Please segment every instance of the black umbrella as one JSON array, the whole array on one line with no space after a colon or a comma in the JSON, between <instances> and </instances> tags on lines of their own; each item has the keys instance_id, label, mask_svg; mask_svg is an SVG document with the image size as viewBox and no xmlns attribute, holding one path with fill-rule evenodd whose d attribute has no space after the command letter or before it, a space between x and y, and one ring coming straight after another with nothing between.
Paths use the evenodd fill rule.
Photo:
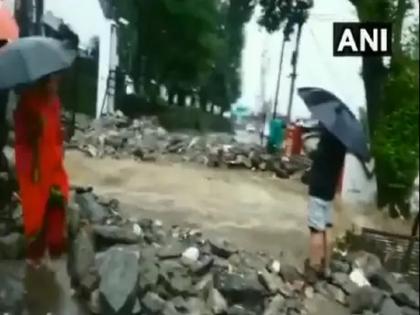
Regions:
<instances>
[{"instance_id":1,"label":"black umbrella","mask_svg":"<svg viewBox=\"0 0 420 315\"><path fill-rule=\"evenodd\" d=\"M76 51L68 47L65 43L55 39L42 37L38 36L21 38L15 41L0 50L0 89L7 89L26 84L31 83L47 75L70 67L76 56Z\"/></svg>"},{"instance_id":2,"label":"black umbrella","mask_svg":"<svg viewBox=\"0 0 420 315\"><path fill-rule=\"evenodd\" d=\"M308 108L316 119L320 121L322 125L346 146L347 150L355 155L360 159L364 161L369 161L371 156L368 147L367 138L362 125L355 116L345 104L333 94L320 88L307 87L298 89L298 94L304 101Z\"/></svg>"}]
</instances>

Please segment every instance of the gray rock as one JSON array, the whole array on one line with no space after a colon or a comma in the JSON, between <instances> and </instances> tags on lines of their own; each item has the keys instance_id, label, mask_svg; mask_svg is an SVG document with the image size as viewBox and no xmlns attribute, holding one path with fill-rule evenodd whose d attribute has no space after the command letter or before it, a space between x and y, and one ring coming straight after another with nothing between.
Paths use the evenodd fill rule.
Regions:
<instances>
[{"instance_id":1,"label":"gray rock","mask_svg":"<svg viewBox=\"0 0 420 315\"><path fill-rule=\"evenodd\" d=\"M244 307L240 305L234 305L228 309L227 314L228 315L256 315L256 313L247 309Z\"/></svg>"},{"instance_id":2,"label":"gray rock","mask_svg":"<svg viewBox=\"0 0 420 315\"><path fill-rule=\"evenodd\" d=\"M380 271L374 274L368 279L371 284L376 287L392 294L396 291L399 285L399 284L396 278L390 273L385 270Z\"/></svg>"},{"instance_id":3,"label":"gray rock","mask_svg":"<svg viewBox=\"0 0 420 315\"><path fill-rule=\"evenodd\" d=\"M392 296L398 305L411 307L417 309L419 309L419 297L418 292L415 291L410 285L406 284L400 284L395 290L393 295Z\"/></svg>"},{"instance_id":4,"label":"gray rock","mask_svg":"<svg viewBox=\"0 0 420 315\"><path fill-rule=\"evenodd\" d=\"M285 309L287 310L288 314L293 312L297 312L300 313L304 306L301 300L297 298L290 298L285 300Z\"/></svg>"},{"instance_id":5,"label":"gray rock","mask_svg":"<svg viewBox=\"0 0 420 315\"><path fill-rule=\"evenodd\" d=\"M176 261L169 260L165 260L160 263L160 278L162 279L166 289L170 295L184 295L190 293L192 288L192 280L188 273L187 269Z\"/></svg>"},{"instance_id":6,"label":"gray rock","mask_svg":"<svg viewBox=\"0 0 420 315\"><path fill-rule=\"evenodd\" d=\"M189 309L188 303L187 302L183 297L179 296L177 296L171 300L171 302L174 306L176 310L182 313L188 313Z\"/></svg>"},{"instance_id":7,"label":"gray rock","mask_svg":"<svg viewBox=\"0 0 420 315\"><path fill-rule=\"evenodd\" d=\"M255 272L253 273L242 274L238 273L227 273L225 272L215 275L215 288L219 290L228 300L238 301L242 301L244 300L250 302L255 300L259 300L268 293L263 286L259 282L257 274Z\"/></svg>"},{"instance_id":8,"label":"gray rock","mask_svg":"<svg viewBox=\"0 0 420 315\"><path fill-rule=\"evenodd\" d=\"M270 273L265 269L264 269L258 273L259 279L262 285L272 294L279 293L284 284L281 278L278 276L274 274Z\"/></svg>"},{"instance_id":9,"label":"gray rock","mask_svg":"<svg viewBox=\"0 0 420 315\"><path fill-rule=\"evenodd\" d=\"M382 264L379 258L373 254L362 251L359 252L351 254L349 258L352 264L353 269L354 268L360 268L364 273L364 274L368 279L373 275L380 272L384 269L383 268Z\"/></svg>"},{"instance_id":10,"label":"gray rock","mask_svg":"<svg viewBox=\"0 0 420 315\"><path fill-rule=\"evenodd\" d=\"M280 269L280 273L282 277L284 280L285 281L289 283L293 283L297 281L302 281L303 279L302 275L299 272L297 268L291 265L286 264L282 264L281 268Z\"/></svg>"},{"instance_id":11,"label":"gray rock","mask_svg":"<svg viewBox=\"0 0 420 315\"><path fill-rule=\"evenodd\" d=\"M268 304L265 310L263 315L278 315L283 309L285 305L285 299L284 297L280 295L276 295Z\"/></svg>"},{"instance_id":12,"label":"gray rock","mask_svg":"<svg viewBox=\"0 0 420 315\"><path fill-rule=\"evenodd\" d=\"M204 255L206 256L202 256L198 262L190 266L193 273L200 276L201 275L203 275L210 271L214 263L214 259L212 256Z\"/></svg>"},{"instance_id":13,"label":"gray rock","mask_svg":"<svg viewBox=\"0 0 420 315\"><path fill-rule=\"evenodd\" d=\"M175 241L170 242L172 243L167 244L160 249L159 250L157 254L159 258L164 259L172 259L181 257L181 256L184 251L186 247L183 243Z\"/></svg>"},{"instance_id":14,"label":"gray rock","mask_svg":"<svg viewBox=\"0 0 420 315\"><path fill-rule=\"evenodd\" d=\"M327 291L329 296L326 296L333 300L343 305L347 305L347 297L345 292L340 288L331 284L326 284L326 291Z\"/></svg>"},{"instance_id":15,"label":"gray rock","mask_svg":"<svg viewBox=\"0 0 420 315\"><path fill-rule=\"evenodd\" d=\"M370 310L375 312L379 311L383 301L384 301L385 296L383 292L373 287L366 286L361 288L349 295L348 300L349 307L352 314L360 314L366 310Z\"/></svg>"},{"instance_id":16,"label":"gray rock","mask_svg":"<svg viewBox=\"0 0 420 315\"><path fill-rule=\"evenodd\" d=\"M405 307L405 306L401 308L402 315L417 315L419 314L419 310L414 309L409 307Z\"/></svg>"},{"instance_id":17,"label":"gray rock","mask_svg":"<svg viewBox=\"0 0 420 315\"><path fill-rule=\"evenodd\" d=\"M111 246L117 244L135 244L139 242L140 238L133 230L132 226L128 225L124 227L108 225L93 225L93 231L95 235L97 240L97 244L102 244L105 246Z\"/></svg>"},{"instance_id":18,"label":"gray rock","mask_svg":"<svg viewBox=\"0 0 420 315\"><path fill-rule=\"evenodd\" d=\"M221 239L216 239L210 241L211 250L213 254L225 259L229 258L232 254L236 253L238 251L233 247L234 246L225 240Z\"/></svg>"},{"instance_id":19,"label":"gray rock","mask_svg":"<svg viewBox=\"0 0 420 315\"><path fill-rule=\"evenodd\" d=\"M351 271L351 266L348 262L336 259L331 261L330 268L332 273L342 273L349 274Z\"/></svg>"},{"instance_id":20,"label":"gray rock","mask_svg":"<svg viewBox=\"0 0 420 315\"><path fill-rule=\"evenodd\" d=\"M227 302L223 296L218 290L214 289L213 288L210 292L208 299L207 304L212 312L217 315L225 314L228 308L228 306Z\"/></svg>"},{"instance_id":21,"label":"gray rock","mask_svg":"<svg viewBox=\"0 0 420 315\"><path fill-rule=\"evenodd\" d=\"M159 270L157 266L154 262L149 260L145 260L140 262L139 271L139 287L141 292L145 292L149 290L151 290L156 286L158 282Z\"/></svg>"},{"instance_id":22,"label":"gray rock","mask_svg":"<svg viewBox=\"0 0 420 315\"><path fill-rule=\"evenodd\" d=\"M75 202L70 201L67 207L67 221L69 237L74 238L77 234L78 233L81 222L80 221L80 209L79 205Z\"/></svg>"},{"instance_id":23,"label":"gray rock","mask_svg":"<svg viewBox=\"0 0 420 315\"><path fill-rule=\"evenodd\" d=\"M141 304L139 300L137 298L133 309L133 315L141 315L143 313L142 310Z\"/></svg>"},{"instance_id":24,"label":"gray rock","mask_svg":"<svg viewBox=\"0 0 420 315\"><path fill-rule=\"evenodd\" d=\"M345 273L336 272L332 274L332 283L340 288L347 294L351 294L356 291L359 287L350 279L349 275Z\"/></svg>"},{"instance_id":25,"label":"gray rock","mask_svg":"<svg viewBox=\"0 0 420 315\"><path fill-rule=\"evenodd\" d=\"M25 244L25 240L23 235L19 233L11 233L11 234L4 236L0 237L0 259L11 259L13 260L22 258L24 256Z\"/></svg>"},{"instance_id":26,"label":"gray rock","mask_svg":"<svg viewBox=\"0 0 420 315\"><path fill-rule=\"evenodd\" d=\"M95 248L89 227L83 226L78 232L74 240L70 240L69 247L69 252L67 262L68 270L73 286L82 290L82 293L88 294L95 289L98 284L99 279L95 262Z\"/></svg>"},{"instance_id":27,"label":"gray rock","mask_svg":"<svg viewBox=\"0 0 420 315\"><path fill-rule=\"evenodd\" d=\"M384 301L379 312L379 315L403 315L402 311L401 310L397 305L391 298L388 298L384 300Z\"/></svg>"},{"instance_id":28,"label":"gray rock","mask_svg":"<svg viewBox=\"0 0 420 315\"><path fill-rule=\"evenodd\" d=\"M160 312L164 309L166 302L166 301L159 296L159 295L152 292L148 292L142 299L141 302L145 310L149 312L151 314L155 314L157 315L162 313Z\"/></svg>"},{"instance_id":29,"label":"gray rock","mask_svg":"<svg viewBox=\"0 0 420 315\"><path fill-rule=\"evenodd\" d=\"M172 302L167 302L162 312L162 315L181 315L186 313L184 313L178 312L178 311L175 306Z\"/></svg>"},{"instance_id":30,"label":"gray rock","mask_svg":"<svg viewBox=\"0 0 420 315\"><path fill-rule=\"evenodd\" d=\"M199 280L194 286L194 291L195 295L204 300L208 301L209 298L211 293L214 288L214 284L213 275L209 273Z\"/></svg>"},{"instance_id":31,"label":"gray rock","mask_svg":"<svg viewBox=\"0 0 420 315\"><path fill-rule=\"evenodd\" d=\"M228 260L215 256L214 259L213 268L216 273L228 271L230 268L230 264Z\"/></svg>"},{"instance_id":32,"label":"gray rock","mask_svg":"<svg viewBox=\"0 0 420 315\"><path fill-rule=\"evenodd\" d=\"M101 310L104 315L119 315L132 314L137 298L137 287L139 275L138 258L133 252L127 250L111 248L106 253L106 257L99 271L100 277L101 279L99 288L100 292Z\"/></svg>"},{"instance_id":33,"label":"gray rock","mask_svg":"<svg viewBox=\"0 0 420 315\"><path fill-rule=\"evenodd\" d=\"M212 315L212 313L207 307L203 300L193 297L189 298L188 298L186 302L188 311L187 310L187 314L192 315Z\"/></svg>"},{"instance_id":34,"label":"gray rock","mask_svg":"<svg viewBox=\"0 0 420 315\"><path fill-rule=\"evenodd\" d=\"M0 264L0 314L22 315L23 313L25 294L24 280L25 276L25 266L24 262L18 261L1 261Z\"/></svg>"},{"instance_id":35,"label":"gray rock","mask_svg":"<svg viewBox=\"0 0 420 315\"><path fill-rule=\"evenodd\" d=\"M78 204L80 208L80 215L82 219L86 219L93 223L97 223L101 224L105 221L109 214L105 208L97 202L93 194L89 192L79 193L75 195L75 200Z\"/></svg>"}]
</instances>

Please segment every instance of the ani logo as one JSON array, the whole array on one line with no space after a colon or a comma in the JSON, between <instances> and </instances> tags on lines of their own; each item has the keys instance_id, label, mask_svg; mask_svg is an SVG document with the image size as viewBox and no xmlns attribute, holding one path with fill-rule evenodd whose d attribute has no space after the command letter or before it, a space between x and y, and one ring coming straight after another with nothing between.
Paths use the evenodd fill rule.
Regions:
<instances>
[{"instance_id":1,"label":"ani logo","mask_svg":"<svg viewBox=\"0 0 420 315\"><path fill-rule=\"evenodd\" d=\"M392 56L392 23L334 23L333 27L334 35L334 49L333 54L338 57L341 56Z\"/></svg>"}]
</instances>

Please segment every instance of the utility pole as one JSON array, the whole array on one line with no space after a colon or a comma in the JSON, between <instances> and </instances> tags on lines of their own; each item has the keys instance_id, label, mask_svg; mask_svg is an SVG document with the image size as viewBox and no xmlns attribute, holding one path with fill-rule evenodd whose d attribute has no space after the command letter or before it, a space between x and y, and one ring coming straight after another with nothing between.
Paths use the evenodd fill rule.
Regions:
<instances>
[{"instance_id":1,"label":"utility pole","mask_svg":"<svg viewBox=\"0 0 420 315\"><path fill-rule=\"evenodd\" d=\"M277 114L278 103L280 87L281 79L282 67L283 65L284 53L286 41L287 40L285 35L283 35L281 50L280 57L278 74L277 81L275 96L274 100L273 115L272 113L273 118L275 118Z\"/></svg>"},{"instance_id":2,"label":"utility pole","mask_svg":"<svg viewBox=\"0 0 420 315\"><path fill-rule=\"evenodd\" d=\"M308 16L308 10L313 7L313 0L297 0L296 4L291 14L291 18L298 27L295 50L292 56L292 66L291 83L289 96L289 100L287 112L287 122L290 123L291 119L292 110L294 93L297 74L297 64L299 55L299 51L301 39L302 29L304 24L307 20Z\"/></svg>"},{"instance_id":3,"label":"utility pole","mask_svg":"<svg viewBox=\"0 0 420 315\"><path fill-rule=\"evenodd\" d=\"M278 104L279 100L280 87L282 70L283 66L284 57L284 53L286 44L286 42L290 41L290 36L293 32L293 23L289 16L289 20L285 26L283 33L282 43L280 55L279 66L277 81L276 90L274 99L273 116L272 118L275 119L277 115Z\"/></svg>"},{"instance_id":4,"label":"utility pole","mask_svg":"<svg viewBox=\"0 0 420 315\"><path fill-rule=\"evenodd\" d=\"M268 114L269 116L270 108L267 106L269 105L267 101L266 100L266 83L267 69L268 59L267 38L265 38L264 45L261 58L260 79L260 94L258 102L260 101L263 114L262 121L262 125L260 133L261 141L261 145L263 145L264 139L264 133Z\"/></svg>"},{"instance_id":5,"label":"utility pole","mask_svg":"<svg viewBox=\"0 0 420 315\"><path fill-rule=\"evenodd\" d=\"M296 40L296 46L292 56L292 67L291 82L289 96L289 101L287 111L287 121L290 122L291 120L292 108L294 96L295 86L297 74L297 64L299 55L299 51L301 39L301 35L303 26L303 22L300 22L298 26L298 30Z\"/></svg>"}]
</instances>

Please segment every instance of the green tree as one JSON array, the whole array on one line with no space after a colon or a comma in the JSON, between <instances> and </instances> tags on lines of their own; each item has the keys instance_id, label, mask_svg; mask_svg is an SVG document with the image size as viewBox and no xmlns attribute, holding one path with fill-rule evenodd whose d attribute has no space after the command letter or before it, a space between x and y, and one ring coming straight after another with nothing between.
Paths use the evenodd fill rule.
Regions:
<instances>
[{"instance_id":1,"label":"green tree","mask_svg":"<svg viewBox=\"0 0 420 315\"><path fill-rule=\"evenodd\" d=\"M231 104L235 103L240 96L241 92L241 70L242 52L244 44L244 26L250 20L254 7L253 1L249 0L229 0L231 1L221 2L219 6L218 35L221 44L214 67L211 74L205 84L201 87L199 92L201 108L205 109L208 103L219 106L222 113L230 109Z\"/></svg>"},{"instance_id":2,"label":"green tree","mask_svg":"<svg viewBox=\"0 0 420 315\"><path fill-rule=\"evenodd\" d=\"M393 55L388 65L379 57L363 57L362 77L365 85L369 127L372 139L372 148L376 163L376 171L378 182L378 203L380 207L389 206L391 214L395 214L397 208L404 210L405 201L410 191L415 177L418 171L418 136L419 132L418 117L419 113L418 88L418 25L417 32L412 33L411 40L406 44L403 39L403 22L413 5L413 0L376 0L372 1L350 0L355 6L360 20L364 22L371 21L393 22Z\"/></svg>"}]
</instances>

